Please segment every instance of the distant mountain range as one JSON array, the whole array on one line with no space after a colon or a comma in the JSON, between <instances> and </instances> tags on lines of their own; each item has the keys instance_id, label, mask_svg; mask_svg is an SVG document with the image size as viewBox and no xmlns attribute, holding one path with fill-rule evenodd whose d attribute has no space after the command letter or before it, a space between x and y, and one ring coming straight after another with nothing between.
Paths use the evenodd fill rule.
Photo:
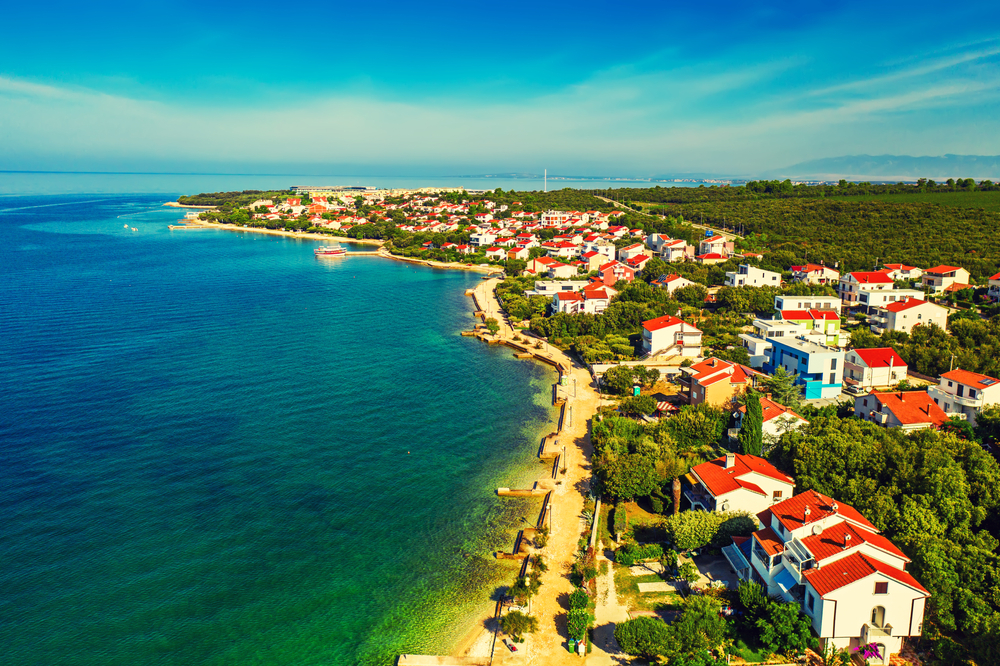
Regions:
<instances>
[{"instance_id":1,"label":"distant mountain range","mask_svg":"<svg viewBox=\"0 0 1000 666\"><path fill-rule=\"evenodd\" d=\"M842 178L848 180L912 181L918 178L928 178L941 181L950 178L967 178L1000 180L1000 156L953 155L948 154L943 156L929 156L919 157L888 155L857 155L818 159L799 163L788 167L761 173L758 177L770 179L781 178L819 180L838 180Z\"/></svg>"}]
</instances>

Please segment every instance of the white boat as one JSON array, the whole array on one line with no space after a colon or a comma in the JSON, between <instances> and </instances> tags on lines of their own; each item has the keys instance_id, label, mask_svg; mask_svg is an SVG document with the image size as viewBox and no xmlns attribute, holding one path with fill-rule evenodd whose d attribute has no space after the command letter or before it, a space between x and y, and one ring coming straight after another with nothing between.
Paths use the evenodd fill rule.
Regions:
<instances>
[{"instance_id":1,"label":"white boat","mask_svg":"<svg viewBox=\"0 0 1000 666\"><path fill-rule=\"evenodd\" d=\"M335 243L331 245L317 247L314 251L315 256L341 256L346 255L346 249L342 247L339 243Z\"/></svg>"}]
</instances>

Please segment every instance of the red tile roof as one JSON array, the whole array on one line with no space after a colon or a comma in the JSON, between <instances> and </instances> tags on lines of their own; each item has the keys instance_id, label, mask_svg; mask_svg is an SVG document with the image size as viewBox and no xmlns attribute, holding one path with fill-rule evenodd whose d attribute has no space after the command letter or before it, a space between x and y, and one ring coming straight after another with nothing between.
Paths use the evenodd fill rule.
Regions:
<instances>
[{"instance_id":1,"label":"red tile roof","mask_svg":"<svg viewBox=\"0 0 1000 666\"><path fill-rule=\"evenodd\" d=\"M763 411L763 422L767 422L778 417L788 415L801 419L805 422L805 419L792 410L762 395L760 400ZM747 407L741 406L738 411L745 413Z\"/></svg>"},{"instance_id":2,"label":"red tile roof","mask_svg":"<svg viewBox=\"0 0 1000 666\"><path fill-rule=\"evenodd\" d=\"M794 484L794 480L781 472L770 463L762 458L753 455L735 454L735 462L732 468L725 468L726 456L722 456L716 459L694 466L692 470L702 481L711 494L717 497L744 487L750 488L741 484L737 479L753 472L790 484ZM756 492L764 492L756 486Z\"/></svg>"},{"instance_id":3,"label":"red tile roof","mask_svg":"<svg viewBox=\"0 0 1000 666\"><path fill-rule=\"evenodd\" d=\"M824 566L807 570L803 572L805 579L817 592L821 597L852 583L862 580L877 573L913 588L928 597L929 593L911 574L859 553L853 554Z\"/></svg>"},{"instance_id":4,"label":"red tile roof","mask_svg":"<svg viewBox=\"0 0 1000 666\"><path fill-rule=\"evenodd\" d=\"M1000 280L1000 273L997 273L997 274L987 279L991 280Z\"/></svg>"},{"instance_id":5,"label":"red tile roof","mask_svg":"<svg viewBox=\"0 0 1000 666\"><path fill-rule=\"evenodd\" d=\"M892 312L900 312L917 307L926 303L924 300L913 298L909 298L904 301L898 301L888 304L885 309Z\"/></svg>"},{"instance_id":6,"label":"red tile roof","mask_svg":"<svg viewBox=\"0 0 1000 666\"><path fill-rule=\"evenodd\" d=\"M890 283L894 281L885 273L881 271L872 271L870 272L853 272L849 274L854 278L856 282L863 284Z\"/></svg>"},{"instance_id":7,"label":"red tile roof","mask_svg":"<svg viewBox=\"0 0 1000 666\"><path fill-rule=\"evenodd\" d=\"M699 255L695 258L702 259L721 259L726 258L722 254L716 253L708 253Z\"/></svg>"},{"instance_id":8,"label":"red tile roof","mask_svg":"<svg viewBox=\"0 0 1000 666\"><path fill-rule=\"evenodd\" d=\"M961 369L956 369L940 375L943 378L958 382L965 385L980 389L984 389L999 384L1000 380L989 376Z\"/></svg>"},{"instance_id":9,"label":"red tile roof","mask_svg":"<svg viewBox=\"0 0 1000 666\"><path fill-rule=\"evenodd\" d=\"M660 317L643 322L643 328L650 331L654 331L684 323L682 319L669 315L665 315Z\"/></svg>"},{"instance_id":10,"label":"red tile roof","mask_svg":"<svg viewBox=\"0 0 1000 666\"><path fill-rule=\"evenodd\" d=\"M867 366L872 368L891 367L895 368L900 367L905 368L908 364L891 348L872 348L870 349L857 349L853 351Z\"/></svg>"},{"instance_id":11,"label":"red tile roof","mask_svg":"<svg viewBox=\"0 0 1000 666\"><path fill-rule=\"evenodd\" d=\"M923 272L926 274L936 275L940 275L960 270L962 269L960 267L956 267L945 265L940 265L935 267L927 269Z\"/></svg>"},{"instance_id":12,"label":"red tile roof","mask_svg":"<svg viewBox=\"0 0 1000 666\"><path fill-rule=\"evenodd\" d=\"M794 530L831 515L839 515L870 530L876 529L867 519L851 506L841 503L837 503L833 499L814 490L810 490L799 494L770 507L773 514L788 530ZM810 511L809 516L805 515L806 508Z\"/></svg>"}]
</instances>

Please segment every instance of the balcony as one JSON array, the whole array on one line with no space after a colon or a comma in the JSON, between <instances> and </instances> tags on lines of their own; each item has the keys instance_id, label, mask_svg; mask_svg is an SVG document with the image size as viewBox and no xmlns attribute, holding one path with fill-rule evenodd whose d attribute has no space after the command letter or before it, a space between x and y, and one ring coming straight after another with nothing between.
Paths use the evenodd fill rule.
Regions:
<instances>
[{"instance_id":1,"label":"balcony","mask_svg":"<svg viewBox=\"0 0 1000 666\"><path fill-rule=\"evenodd\" d=\"M684 495L692 505L692 509L696 504L701 506L705 511L710 511L714 510L715 502L715 498L709 493L699 484L698 486L690 487L685 488L683 492Z\"/></svg>"},{"instance_id":2,"label":"balcony","mask_svg":"<svg viewBox=\"0 0 1000 666\"><path fill-rule=\"evenodd\" d=\"M887 624L885 627L879 627L870 623L868 623L863 626L861 640L863 644L884 642L884 639L891 636L892 626Z\"/></svg>"},{"instance_id":3,"label":"balcony","mask_svg":"<svg viewBox=\"0 0 1000 666\"><path fill-rule=\"evenodd\" d=\"M931 398L936 398L943 407L944 402L948 402L959 405L972 408L980 408L984 405L982 396L971 398L967 396L960 396L943 390L939 387L929 387L928 392Z\"/></svg>"}]
</instances>

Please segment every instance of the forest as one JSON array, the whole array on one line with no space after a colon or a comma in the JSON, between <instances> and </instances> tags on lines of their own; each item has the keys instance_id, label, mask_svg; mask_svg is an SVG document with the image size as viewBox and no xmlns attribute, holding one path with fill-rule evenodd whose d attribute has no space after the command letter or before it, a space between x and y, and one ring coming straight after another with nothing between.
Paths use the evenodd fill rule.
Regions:
<instances>
[{"instance_id":1,"label":"forest","mask_svg":"<svg viewBox=\"0 0 1000 666\"><path fill-rule=\"evenodd\" d=\"M997 552L1000 532L997 514L1000 498L995 491L1000 483L1000 465L977 443L946 433L925 430L910 434L852 418L814 417L807 429L786 433L768 456L774 464L795 477L797 493L812 489L854 506L913 560L908 569L932 594L923 632L935 665L968 664L971 658L979 664L1000 664L1000 559Z\"/></svg>"}]
</instances>

